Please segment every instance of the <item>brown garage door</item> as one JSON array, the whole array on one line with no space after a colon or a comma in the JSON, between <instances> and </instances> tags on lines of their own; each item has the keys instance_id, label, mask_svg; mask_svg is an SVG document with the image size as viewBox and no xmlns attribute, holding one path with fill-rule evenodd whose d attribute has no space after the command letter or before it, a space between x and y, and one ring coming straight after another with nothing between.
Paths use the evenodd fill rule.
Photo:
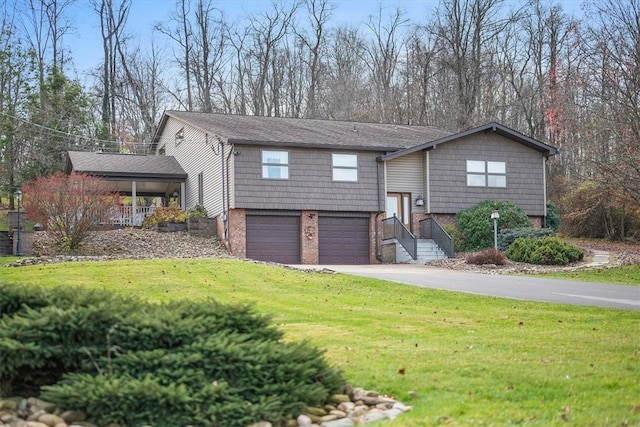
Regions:
<instances>
[{"instance_id":1,"label":"brown garage door","mask_svg":"<svg viewBox=\"0 0 640 427\"><path fill-rule=\"evenodd\" d=\"M247 215L246 220L246 249L247 257L252 259L290 264L298 264L300 261L300 216L278 216L256 215Z\"/></svg>"},{"instance_id":2,"label":"brown garage door","mask_svg":"<svg viewBox=\"0 0 640 427\"><path fill-rule=\"evenodd\" d=\"M318 221L319 255L320 264L369 264L369 219L361 217L356 218L352 217L328 217L319 216Z\"/></svg>"}]
</instances>

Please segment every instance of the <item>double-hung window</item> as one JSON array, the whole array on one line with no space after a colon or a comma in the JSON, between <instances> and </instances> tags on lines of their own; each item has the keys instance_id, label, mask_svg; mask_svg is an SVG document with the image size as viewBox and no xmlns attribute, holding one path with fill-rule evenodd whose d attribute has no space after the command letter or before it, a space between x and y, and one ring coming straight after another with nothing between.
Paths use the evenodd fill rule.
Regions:
<instances>
[{"instance_id":1,"label":"double-hung window","mask_svg":"<svg viewBox=\"0 0 640 427\"><path fill-rule=\"evenodd\" d=\"M269 179L289 179L289 168L288 151L282 151L262 150L262 177Z\"/></svg>"},{"instance_id":2,"label":"double-hung window","mask_svg":"<svg viewBox=\"0 0 640 427\"><path fill-rule=\"evenodd\" d=\"M498 161L489 161L467 160L466 170L467 174L467 186L474 187L497 187L502 188L506 187L506 163Z\"/></svg>"},{"instance_id":3,"label":"double-hung window","mask_svg":"<svg viewBox=\"0 0 640 427\"><path fill-rule=\"evenodd\" d=\"M334 153L332 156L332 175L333 181L358 182L358 162L356 154L338 154Z\"/></svg>"}]
</instances>

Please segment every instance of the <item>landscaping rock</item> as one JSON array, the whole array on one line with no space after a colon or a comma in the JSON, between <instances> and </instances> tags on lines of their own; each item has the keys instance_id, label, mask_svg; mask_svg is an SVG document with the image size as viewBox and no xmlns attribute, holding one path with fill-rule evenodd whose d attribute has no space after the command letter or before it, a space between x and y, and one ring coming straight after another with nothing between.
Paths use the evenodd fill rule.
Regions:
<instances>
[{"instance_id":1,"label":"landscaping rock","mask_svg":"<svg viewBox=\"0 0 640 427\"><path fill-rule=\"evenodd\" d=\"M50 427L55 427L58 425L62 424L66 425L66 422L62 418L58 416L53 414L45 413L38 417L37 421L38 421Z\"/></svg>"},{"instance_id":2,"label":"landscaping rock","mask_svg":"<svg viewBox=\"0 0 640 427\"><path fill-rule=\"evenodd\" d=\"M75 422L83 421L87 418L85 413L80 411L65 411L60 414L60 416L66 423L71 424Z\"/></svg>"},{"instance_id":3,"label":"landscaping rock","mask_svg":"<svg viewBox=\"0 0 640 427\"><path fill-rule=\"evenodd\" d=\"M308 408L296 418L289 421L286 426L297 427L348 427L376 422L387 419L394 419L403 413L412 410L412 406L407 406L393 398L360 388L354 388L349 394L335 395L331 396L329 400L333 402L341 401L337 408L329 404L325 408L315 407ZM59 412L53 404L34 398L26 399L10 399L0 400L0 407L4 409L0 413L0 427L120 427L114 424L99 426L85 420L86 414L79 411L67 411ZM271 427L271 423L264 421L252 425L249 427ZM16 403L19 400L25 404Z\"/></svg>"}]
</instances>

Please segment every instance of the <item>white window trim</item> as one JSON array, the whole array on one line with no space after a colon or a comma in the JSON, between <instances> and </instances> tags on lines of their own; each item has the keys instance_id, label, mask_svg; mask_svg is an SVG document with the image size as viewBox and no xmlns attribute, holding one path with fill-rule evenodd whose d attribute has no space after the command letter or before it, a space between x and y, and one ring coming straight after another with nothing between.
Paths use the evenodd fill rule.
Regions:
<instances>
[{"instance_id":1,"label":"white window trim","mask_svg":"<svg viewBox=\"0 0 640 427\"><path fill-rule=\"evenodd\" d=\"M466 177L467 187L507 188L506 175L506 161L495 161L491 160L487 161L481 160L466 160ZM503 178L504 185L490 185L491 179L489 178ZM482 177L482 183L477 179ZM480 168L480 163L482 163L482 167ZM496 173L496 166L498 170Z\"/></svg>"},{"instance_id":2,"label":"white window trim","mask_svg":"<svg viewBox=\"0 0 640 427\"><path fill-rule=\"evenodd\" d=\"M332 180L335 182L358 182L358 177L359 173L358 169L358 155L351 153L332 153ZM351 166L335 165L335 156L347 156L355 158L355 166ZM336 173L341 171L355 171L355 179L336 179Z\"/></svg>"},{"instance_id":3,"label":"white window trim","mask_svg":"<svg viewBox=\"0 0 640 427\"><path fill-rule=\"evenodd\" d=\"M276 150L271 149L267 150L261 150L261 175L263 179L280 180L285 180L289 179L289 152L285 150ZM268 152L279 153L286 153L286 163L270 163L264 161L264 153ZM270 167L274 167L281 168L281 170L285 171L285 177L270 177L265 171Z\"/></svg>"}]
</instances>

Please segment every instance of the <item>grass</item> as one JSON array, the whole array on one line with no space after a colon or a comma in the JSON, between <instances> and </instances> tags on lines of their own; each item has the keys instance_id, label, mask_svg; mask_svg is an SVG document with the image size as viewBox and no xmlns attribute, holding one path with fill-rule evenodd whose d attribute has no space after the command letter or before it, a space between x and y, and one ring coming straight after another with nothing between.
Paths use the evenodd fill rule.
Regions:
<instances>
[{"instance_id":1,"label":"grass","mask_svg":"<svg viewBox=\"0 0 640 427\"><path fill-rule=\"evenodd\" d=\"M625 266L612 268L605 268L590 270L585 270L561 272L547 273L541 274L541 276L564 279L604 283L640 286L640 264L634 264Z\"/></svg>"},{"instance_id":2,"label":"grass","mask_svg":"<svg viewBox=\"0 0 640 427\"><path fill-rule=\"evenodd\" d=\"M384 426L548 425L605 426L640 425L640 343L638 336L640 313L633 311L519 301L426 289L378 280L335 274L312 273L232 260L123 260L108 262L51 264L17 268L0 267L0 281L54 286L63 285L103 288L124 294L132 293L155 302L181 298L198 299L213 297L222 302L253 303L259 311L273 316L274 322L293 340L308 339L326 351L327 359L344 370L346 378L354 385L390 394L415 409Z\"/></svg>"}]
</instances>

